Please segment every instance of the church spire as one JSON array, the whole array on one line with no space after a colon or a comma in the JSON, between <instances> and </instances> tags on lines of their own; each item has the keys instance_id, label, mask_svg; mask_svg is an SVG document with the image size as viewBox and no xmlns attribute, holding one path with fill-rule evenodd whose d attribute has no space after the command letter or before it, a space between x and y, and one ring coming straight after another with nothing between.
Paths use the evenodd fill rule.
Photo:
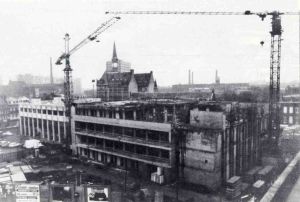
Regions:
<instances>
[{"instance_id":1,"label":"church spire","mask_svg":"<svg viewBox=\"0 0 300 202\"><path fill-rule=\"evenodd\" d=\"M115 42L114 41L113 50L113 54L112 61L114 62L118 61L117 55Z\"/></svg>"}]
</instances>

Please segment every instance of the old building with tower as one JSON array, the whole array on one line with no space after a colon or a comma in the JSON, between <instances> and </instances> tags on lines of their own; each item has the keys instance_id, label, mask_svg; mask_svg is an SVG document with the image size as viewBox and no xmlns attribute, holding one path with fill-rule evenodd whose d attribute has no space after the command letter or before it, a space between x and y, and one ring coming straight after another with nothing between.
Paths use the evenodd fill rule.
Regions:
<instances>
[{"instance_id":1,"label":"old building with tower","mask_svg":"<svg viewBox=\"0 0 300 202\"><path fill-rule=\"evenodd\" d=\"M132 93L139 93L137 92L146 93L153 93L157 91L157 84L154 78L152 70L150 73L143 73L135 74L133 69L131 69L131 64L122 60L120 60L117 56L116 46L114 42L112 60L106 63L106 70L103 74L101 78L97 82L97 97L102 99L104 101L112 101L125 100L130 98Z\"/></svg>"}]
</instances>

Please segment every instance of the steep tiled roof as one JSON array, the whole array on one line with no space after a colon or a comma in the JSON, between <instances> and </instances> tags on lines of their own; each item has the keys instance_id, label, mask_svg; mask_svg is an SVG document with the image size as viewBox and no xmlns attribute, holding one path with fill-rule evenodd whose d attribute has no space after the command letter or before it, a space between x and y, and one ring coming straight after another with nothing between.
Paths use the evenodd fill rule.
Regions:
<instances>
[{"instance_id":1,"label":"steep tiled roof","mask_svg":"<svg viewBox=\"0 0 300 202\"><path fill-rule=\"evenodd\" d=\"M134 74L134 77L137 83L139 89L140 88L148 87L149 85L152 73L151 71L150 73Z\"/></svg>"},{"instance_id":2,"label":"steep tiled roof","mask_svg":"<svg viewBox=\"0 0 300 202\"><path fill-rule=\"evenodd\" d=\"M133 72L105 72L102 76L100 80L99 79L99 83L100 85L117 86L128 86L131 80L131 79Z\"/></svg>"}]
</instances>

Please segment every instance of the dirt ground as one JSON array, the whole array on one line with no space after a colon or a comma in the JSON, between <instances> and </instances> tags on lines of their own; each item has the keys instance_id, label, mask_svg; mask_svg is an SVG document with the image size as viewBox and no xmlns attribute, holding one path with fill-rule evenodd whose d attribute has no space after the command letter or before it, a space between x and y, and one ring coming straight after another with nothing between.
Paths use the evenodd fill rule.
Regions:
<instances>
[{"instance_id":1,"label":"dirt ground","mask_svg":"<svg viewBox=\"0 0 300 202\"><path fill-rule=\"evenodd\" d=\"M79 185L82 184L96 184L110 186L111 188L113 201L133 201L144 201L171 202L176 201L177 195L180 202L195 202L208 201L212 202L217 201L223 201L216 193L212 194L198 192L187 190L180 186L177 190L175 185L159 185L148 181L144 181L129 173L126 176L126 192L125 189L125 171L104 167L105 166L94 165L84 161L80 161L75 158L70 157L70 156L59 151L57 153L51 155L42 153L42 158L37 159L33 158L27 159L27 163L31 165L34 169L40 171L25 177L32 181L42 181L44 185L51 183L71 183ZM77 190L80 196L81 190L79 187ZM48 152L52 150L47 149Z\"/></svg>"}]
</instances>

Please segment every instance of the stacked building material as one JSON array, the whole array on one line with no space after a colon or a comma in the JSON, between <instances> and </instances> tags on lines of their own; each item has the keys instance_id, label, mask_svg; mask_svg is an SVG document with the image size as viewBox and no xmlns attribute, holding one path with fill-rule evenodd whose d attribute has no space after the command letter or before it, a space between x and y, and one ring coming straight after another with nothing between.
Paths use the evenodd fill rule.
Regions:
<instances>
[{"instance_id":1,"label":"stacked building material","mask_svg":"<svg viewBox=\"0 0 300 202\"><path fill-rule=\"evenodd\" d=\"M243 179L243 181L247 183L252 184L257 180L257 173L263 168L260 166L255 166L255 167L249 170L245 175Z\"/></svg>"},{"instance_id":2,"label":"stacked building material","mask_svg":"<svg viewBox=\"0 0 300 202\"><path fill-rule=\"evenodd\" d=\"M259 171L257 175L258 179L265 181L266 183L270 183L271 182L273 177L273 173L274 167L269 165L270 166L265 166L264 168Z\"/></svg>"},{"instance_id":3,"label":"stacked building material","mask_svg":"<svg viewBox=\"0 0 300 202\"><path fill-rule=\"evenodd\" d=\"M226 198L229 199L233 199L241 195L241 189L242 185L241 178L238 176L234 176L232 177L227 181L226 190Z\"/></svg>"},{"instance_id":4,"label":"stacked building material","mask_svg":"<svg viewBox=\"0 0 300 202\"><path fill-rule=\"evenodd\" d=\"M256 198L260 198L265 192L267 187L265 181L261 180L258 180L253 184L252 189L252 193Z\"/></svg>"},{"instance_id":5,"label":"stacked building material","mask_svg":"<svg viewBox=\"0 0 300 202\"><path fill-rule=\"evenodd\" d=\"M161 174L157 172L155 172L151 174L151 181L152 181L159 184L163 184L164 182L164 175Z\"/></svg>"}]
</instances>

